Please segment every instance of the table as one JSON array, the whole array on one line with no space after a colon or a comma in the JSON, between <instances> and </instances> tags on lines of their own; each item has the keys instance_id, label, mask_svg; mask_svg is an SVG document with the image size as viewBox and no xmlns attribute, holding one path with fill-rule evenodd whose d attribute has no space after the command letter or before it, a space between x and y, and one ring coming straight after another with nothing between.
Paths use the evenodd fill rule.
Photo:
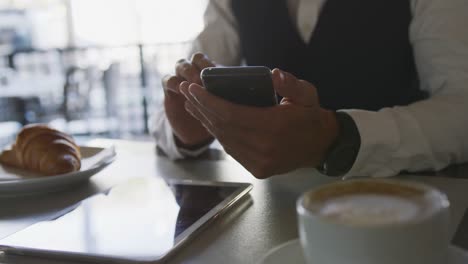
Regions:
<instances>
[{"instance_id":1,"label":"table","mask_svg":"<svg viewBox=\"0 0 468 264\"><path fill-rule=\"evenodd\" d=\"M254 185L250 198L216 221L170 259L169 263L221 263L226 264L255 263L272 248L298 236L295 209L295 202L301 193L312 187L339 179L322 176L313 169L303 169L284 175L265 180L257 180L231 158L225 155L214 155L209 159L173 162L164 157L156 155L155 146L153 142L135 142L115 140L99 139L90 141L88 145L105 147L115 144L118 157L112 165L93 177L89 183L75 188L56 193L39 196L0 200L0 238L19 230L87 197L138 176L149 177L162 177L166 179L193 179L223 181L250 182ZM403 175L398 177L418 181L423 181L438 188L447 193L452 205L452 218L451 229L454 233L468 203L468 165L462 165L437 173L428 173L423 176L415 175ZM45 260L16 259L10 258L7 263L36 264L61 264L65 262Z\"/></svg>"}]
</instances>

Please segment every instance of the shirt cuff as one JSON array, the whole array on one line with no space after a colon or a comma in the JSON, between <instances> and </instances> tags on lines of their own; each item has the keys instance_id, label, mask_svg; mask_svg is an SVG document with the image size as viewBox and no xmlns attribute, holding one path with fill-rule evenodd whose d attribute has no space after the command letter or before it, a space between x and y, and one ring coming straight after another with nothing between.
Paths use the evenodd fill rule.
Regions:
<instances>
[{"instance_id":1,"label":"shirt cuff","mask_svg":"<svg viewBox=\"0 0 468 264\"><path fill-rule=\"evenodd\" d=\"M386 166L390 157L397 149L400 141L398 128L391 115L391 111L381 111L377 112L361 110L345 110L345 112L351 116L355 122L361 138L361 145L357 156L355 162L349 172L344 175L343 178L357 177L360 176L384 177L394 176L400 172L390 166Z\"/></svg>"},{"instance_id":2,"label":"shirt cuff","mask_svg":"<svg viewBox=\"0 0 468 264\"><path fill-rule=\"evenodd\" d=\"M185 157L179 151L176 145L175 140L173 134L172 128L165 114L164 108L162 106L161 109L154 114L152 121L150 125L150 129L151 133L155 139L158 147L166 154L169 159L174 160L181 159Z\"/></svg>"},{"instance_id":3,"label":"shirt cuff","mask_svg":"<svg viewBox=\"0 0 468 264\"><path fill-rule=\"evenodd\" d=\"M152 119L151 127L150 129L153 136L156 140L158 147L166 154L169 159L174 160L182 159L188 157L196 157L200 155L204 152L209 148L210 144L206 145L194 150L190 150L178 147L175 140L173 131L171 126L165 114L164 108L156 113Z\"/></svg>"}]
</instances>

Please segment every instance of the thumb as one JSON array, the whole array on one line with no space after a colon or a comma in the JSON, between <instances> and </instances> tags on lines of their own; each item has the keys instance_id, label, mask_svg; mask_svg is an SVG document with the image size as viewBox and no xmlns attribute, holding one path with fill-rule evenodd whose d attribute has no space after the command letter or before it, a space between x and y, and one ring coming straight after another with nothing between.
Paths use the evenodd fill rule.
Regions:
<instances>
[{"instance_id":1,"label":"thumb","mask_svg":"<svg viewBox=\"0 0 468 264\"><path fill-rule=\"evenodd\" d=\"M295 76L287 72L275 68L272 72L273 85L275 90L279 95L283 97L283 100L297 104L307 106L318 105L318 98L316 88L310 83L306 81L297 79Z\"/></svg>"}]
</instances>

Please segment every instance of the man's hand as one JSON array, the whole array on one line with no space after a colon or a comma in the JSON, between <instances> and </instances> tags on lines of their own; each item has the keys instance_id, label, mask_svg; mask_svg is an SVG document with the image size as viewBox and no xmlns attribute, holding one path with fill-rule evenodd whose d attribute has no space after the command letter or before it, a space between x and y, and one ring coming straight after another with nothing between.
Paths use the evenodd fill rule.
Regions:
<instances>
[{"instance_id":1,"label":"man's hand","mask_svg":"<svg viewBox=\"0 0 468 264\"><path fill-rule=\"evenodd\" d=\"M166 115L173 129L173 131L176 137L176 143L180 146L188 148L209 142L213 138L197 119L193 118L185 109L184 107L186 99L180 92L180 84L184 81L201 85L200 72L205 68L215 66L204 54L197 53L192 56L191 61L183 59L178 61L176 65L176 76L166 76L163 80L163 86L165 91L164 108L165 106Z\"/></svg>"},{"instance_id":2,"label":"man's hand","mask_svg":"<svg viewBox=\"0 0 468 264\"><path fill-rule=\"evenodd\" d=\"M228 153L239 162L257 178L264 178L303 167L315 167L319 165L328 150L338 135L338 125L334 112L320 108L316 87L303 80L298 80L291 74L275 69L272 76L274 87L277 93L283 97L281 104L273 107L252 107L234 104L211 94L198 84L182 82L180 86L180 91L187 99L185 106L188 112L201 122L212 135L218 139Z\"/></svg>"}]
</instances>

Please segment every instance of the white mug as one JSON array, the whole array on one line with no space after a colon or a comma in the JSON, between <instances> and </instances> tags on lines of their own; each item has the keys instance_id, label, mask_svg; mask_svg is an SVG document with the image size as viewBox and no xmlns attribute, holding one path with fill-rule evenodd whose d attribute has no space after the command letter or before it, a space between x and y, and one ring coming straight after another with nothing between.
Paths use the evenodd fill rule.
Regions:
<instances>
[{"instance_id":1,"label":"white mug","mask_svg":"<svg viewBox=\"0 0 468 264\"><path fill-rule=\"evenodd\" d=\"M297 203L297 208L299 223L299 237L307 264L444 264L448 262L449 231L449 203L445 195L436 189L422 184L393 180L380 180L366 179L337 182L317 188L303 194Z\"/></svg>"}]
</instances>

